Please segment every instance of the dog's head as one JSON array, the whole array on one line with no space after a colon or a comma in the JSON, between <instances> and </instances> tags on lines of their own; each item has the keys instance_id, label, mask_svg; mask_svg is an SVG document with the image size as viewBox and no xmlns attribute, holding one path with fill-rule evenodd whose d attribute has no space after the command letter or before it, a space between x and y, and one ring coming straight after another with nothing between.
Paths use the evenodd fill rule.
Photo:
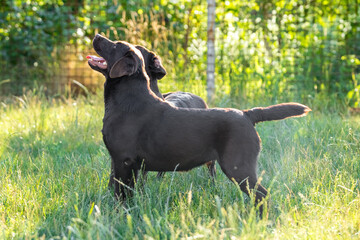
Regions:
<instances>
[{"instance_id":1,"label":"dog's head","mask_svg":"<svg viewBox=\"0 0 360 240\"><path fill-rule=\"evenodd\" d=\"M145 68L148 76L150 77L150 81L153 80L157 80L161 79L166 75L166 71L161 62L161 61L160 57L153 52L149 50L142 46L136 45L135 47L140 50L143 56L145 64Z\"/></svg>"},{"instance_id":2,"label":"dog's head","mask_svg":"<svg viewBox=\"0 0 360 240\"><path fill-rule=\"evenodd\" d=\"M123 41L119 41L115 42L108 39L98 34L93 38L93 46L96 52L101 57L93 56L88 56L88 63L92 69L96 70L103 74L107 78L120 78L124 76L128 76L132 75L143 68L144 64L144 60L142 55L140 51L131 44Z\"/></svg>"}]
</instances>

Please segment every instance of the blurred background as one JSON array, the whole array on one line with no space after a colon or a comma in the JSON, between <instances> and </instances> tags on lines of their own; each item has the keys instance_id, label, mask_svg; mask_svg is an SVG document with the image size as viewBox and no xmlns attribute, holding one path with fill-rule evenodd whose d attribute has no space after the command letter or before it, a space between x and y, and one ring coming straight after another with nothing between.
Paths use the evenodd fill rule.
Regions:
<instances>
[{"instance_id":1,"label":"blurred background","mask_svg":"<svg viewBox=\"0 0 360 240\"><path fill-rule=\"evenodd\" d=\"M161 57L169 76L160 81L160 88L163 92L178 90L191 91L205 98L206 92L207 1L201 0L107 0L103 1L97 0L0 0L0 95L21 95L28 89L40 89L50 95L75 95L85 91L94 92L103 86L104 78L90 69L87 64L86 55L93 54L91 40L96 33L101 33L113 40L124 40L134 44L140 44L156 52ZM318 102L337 102L353 108L359 107L360 96L360 59L360 29L359 0L285 0L281 1L269 0L251 0L247 1L216 1L216 94L218 103L230 99L245 103L289 101Z\"/></svg>"}]
</instances>

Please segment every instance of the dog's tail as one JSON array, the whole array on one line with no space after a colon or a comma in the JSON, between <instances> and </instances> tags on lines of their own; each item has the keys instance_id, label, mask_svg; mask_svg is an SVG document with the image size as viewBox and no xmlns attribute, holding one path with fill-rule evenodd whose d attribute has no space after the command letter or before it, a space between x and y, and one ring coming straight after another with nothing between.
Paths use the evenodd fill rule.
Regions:
<instances>
[{"instance_id":1,"label":"dog's tail","mask_svg":"<svg viewBox=\"0 0 360 240\"><path fill-rule=\"evenodd\" d=\"M259 122L277 120L279 120L291 117L299 117L306 116L309 111L311 111L312 110L308 107L304 105L297 103L283 103L281 104L274 105L267 107L263 108L261 107L253 108L248 110L244 110L245 115L249 118L254 125Z\"/></svg>"}]
</instances>

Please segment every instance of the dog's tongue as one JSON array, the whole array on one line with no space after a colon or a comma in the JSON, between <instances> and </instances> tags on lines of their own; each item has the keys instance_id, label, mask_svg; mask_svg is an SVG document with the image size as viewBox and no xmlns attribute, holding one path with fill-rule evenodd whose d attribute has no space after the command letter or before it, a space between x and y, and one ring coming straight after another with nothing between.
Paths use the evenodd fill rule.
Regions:
<instances>
[{"instance_id":1,"label":"dog's tongue","mask_svg":"<svg viewBox=\"0 0 360 240\"><path fill-rule=\"evenodd\" d=\"M85 58L89 59L88 61L92 66L96 66L102 69L106 69L107 67L107 63L105 59L101 57L98 57L94 55L89 55Z\"/></svg>"},{"instance_id":2,"label":"dog's tongue","mask_svg":"<svg viewBox=\"0 0 360 240\"><path fill-rule=\"evenodd\" d=\"M104 62L106 60L104 58L95 56L96 55L89 55L85 58L89 59L93 59L92 60L100 62Z\"/></svg>"}]
</instances>

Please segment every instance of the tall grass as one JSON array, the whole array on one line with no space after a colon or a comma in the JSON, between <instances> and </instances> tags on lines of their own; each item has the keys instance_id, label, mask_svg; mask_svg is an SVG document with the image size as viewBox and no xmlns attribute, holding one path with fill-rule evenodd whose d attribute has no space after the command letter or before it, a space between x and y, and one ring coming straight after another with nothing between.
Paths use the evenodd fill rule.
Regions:
<instances>
[{"instance_id":1,"label":"tall grass","mask_svg":"<svg viewBox=\"0 0 360 240\"><path fill-rule=\"evenodd\" d=\"M107 190L110 162L109 157L101 138L101 121L103 113L102 93L76 99L48 98L40 93L29 92L23 96L4 99L0 108L0 239L7 239L155 239L313 239L341 239L360 238L360 197L359 193L360 165L360 143L359 116L350 117L344 114L314 111L304 118L257 124L257 129L262 139L263 148L259 161L259 174L262 178L262 184L270 190L271 197L266 217L262 220L257 217L251 199L247 198L218 168L215 184L209 177L207 170L201 167L188 172L166 174L163 180L157 180L154 173L150 174L146 182L141 180L136 186L133 197L122 204L114 200L112 191ZM224 97L218 100L217 105L233 103Z\"/></svg>"}]
</instances>

